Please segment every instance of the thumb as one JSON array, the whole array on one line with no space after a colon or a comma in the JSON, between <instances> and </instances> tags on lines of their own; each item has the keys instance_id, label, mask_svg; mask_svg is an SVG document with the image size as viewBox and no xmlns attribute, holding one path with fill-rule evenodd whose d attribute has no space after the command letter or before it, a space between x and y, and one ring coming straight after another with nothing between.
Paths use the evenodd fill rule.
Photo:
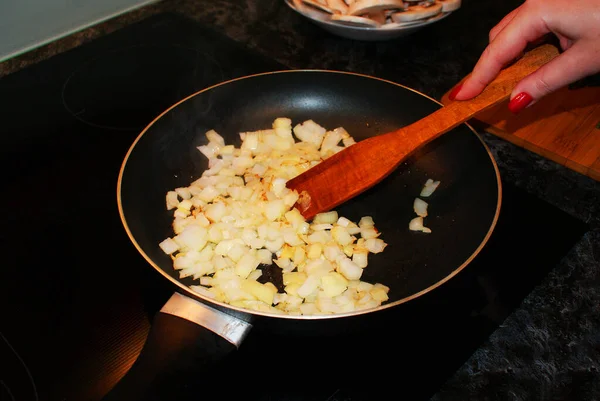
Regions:
<instances>
[{"instance_id":1,"label":"thumb","mask_svg":"<svg viewBox=\"0 0 600 401\"><path fill-rule=\"evenodd\" d=\"M530 95L533 100L527 105L531 105L538 101L545 96L580 79L593 74L600 70L600 48L591 44L587 44L583 41L578 41L566 51L559 55L542 67L522 80L516 85L511 94L511 100L516 96L524 93Z\"/></svg>"}]
</instances>

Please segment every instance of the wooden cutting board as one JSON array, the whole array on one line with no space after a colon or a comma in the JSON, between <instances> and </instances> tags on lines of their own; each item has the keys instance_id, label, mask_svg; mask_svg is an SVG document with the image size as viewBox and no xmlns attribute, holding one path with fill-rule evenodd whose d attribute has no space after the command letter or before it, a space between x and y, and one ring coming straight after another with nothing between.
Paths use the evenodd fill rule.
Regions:
<instances>
[{"instance_id":1,"label":"wooden cutting board","mask_svg":"<svg viewBox=\"0 0 600 401\"><path fill-rule=\"evenodd\" d=\"M477 115L475 119L468 122L475 128L481 129L498 136L596 180L600 181L600 87L594 86L574 89L564 88L544 98L532 106L515 115L508 110L506 101ZM448 92L440 100L444 105L449 103Z\"/></svg>"}]
</instances>

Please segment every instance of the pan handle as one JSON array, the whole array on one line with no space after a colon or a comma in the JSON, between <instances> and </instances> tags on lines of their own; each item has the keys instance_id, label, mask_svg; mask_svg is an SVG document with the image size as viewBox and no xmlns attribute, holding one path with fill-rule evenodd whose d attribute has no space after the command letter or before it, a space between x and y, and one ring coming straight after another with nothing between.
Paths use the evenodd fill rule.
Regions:
<instances>
[{"instance_id":1,"label":"pan handle","mask_svg":"<svg viewBox=\"0 0 600 401\"><path fill-rule=\"evenodd\" d=\"M250 323L211 307L179 293L175 292L154 318L151 328L143 348L136 361L122 379L103 397L102 401L122 401L161 400L160 393L166 396L176 394L178 385L187 386L201 380L203 371L214 367L240 346L252 327Z\"/></svg>"}]
</instances>

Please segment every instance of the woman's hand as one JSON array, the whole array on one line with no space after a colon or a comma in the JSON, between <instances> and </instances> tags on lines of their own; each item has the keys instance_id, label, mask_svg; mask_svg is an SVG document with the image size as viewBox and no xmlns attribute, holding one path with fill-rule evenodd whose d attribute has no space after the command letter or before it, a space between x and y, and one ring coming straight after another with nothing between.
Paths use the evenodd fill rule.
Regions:
<instances>
[{"instance_id":1,"label":"woman's hand","mask_svg":"<svg viewBox=\"0 0 600 401\"><path fill-rule=\"evenodd\" d=\"M501 20L489 33L490 43L484 51L469 77L449 94L451 100L466 100L478 95L497 75L505 65L520 55L528 44L536 41L549 33L556 35L564 52L532 74L518 83L511 94L509 109L515 113L534 103L544 96L587 76L600 72L600 0L528 0Z\"/></svg>"}]
</instances>

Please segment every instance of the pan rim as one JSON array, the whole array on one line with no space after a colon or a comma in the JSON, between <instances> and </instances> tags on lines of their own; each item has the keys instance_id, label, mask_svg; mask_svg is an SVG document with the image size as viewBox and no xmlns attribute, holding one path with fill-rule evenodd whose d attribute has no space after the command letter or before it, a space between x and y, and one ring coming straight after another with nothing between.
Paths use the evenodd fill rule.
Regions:
<instances>
[{"instance_id":1,"label":"pan rim","mask_svg":"<svg viewBox=\"0 0 600 401\"><path fill-rule=\"evenodd\" d=\"M239 307L212 299L195 292L190 288L166 272L146 254L133 235L127 223L122 204L121 193L123 174L128 160L136 145L147 131L161 118L179 105L200 94L233 82L274 74L299 73L325 73L351 75L374 80L394 85L422 96L441 106L445 106L441 102L419 91L393 81L361 73L343 71L328 69L285 69L247 75L226 80L207 87L185 97L167 108L146 125L130 146L120 167L117 183L117 202L120 218L124 228L131 242L144 259L159 273L173 284L187 296L200 301L209 306L224 309L223 313L249 315L259 317L276 318L300 320L312 320L333 319L357 316L389 309L420 297L434 290L454 277L469 265L487 244L497 224L502 203L502 187L499 169L496 161L488 146L477 131L467 123L460 124L467 126L480 142L487 153L495 172L498 194L495 213L488 231L479 245L467 259L444 278L416 293L392 302L383 304L374 308L334 314L312 315L294 315L261 311L257 311Z\"/></svg>"}]
</instances>

